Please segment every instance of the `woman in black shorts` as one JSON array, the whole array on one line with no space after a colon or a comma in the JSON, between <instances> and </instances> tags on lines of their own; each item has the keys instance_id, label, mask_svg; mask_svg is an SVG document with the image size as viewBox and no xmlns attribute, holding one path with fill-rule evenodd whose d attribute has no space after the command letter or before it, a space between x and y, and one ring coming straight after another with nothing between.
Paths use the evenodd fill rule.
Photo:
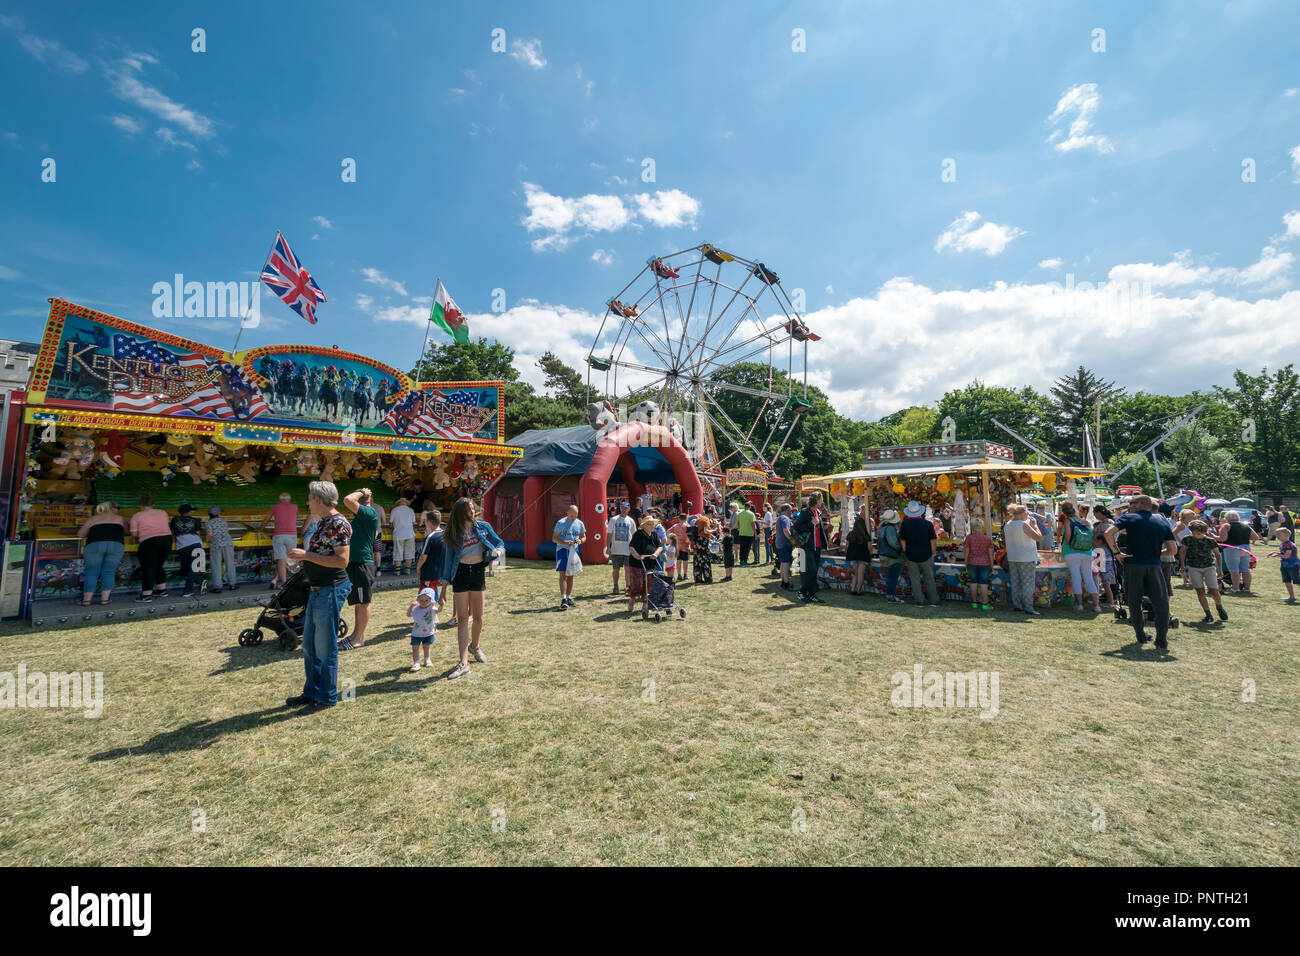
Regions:
<instances>
[{"instance_id":1,"label":"woman in black shorts","mask_svg":"<svg viewBox=\"0 0 1300 956\"><path fill-rule=\"evenodd\" d=\"M453 505L443 539L444 550L439 582L444 586L450 585L453 591L453 611L457 624L460 659L458 665L446 676L450 680L469 674L468 662L471 654L479 664L486 661L479 646L484 608L485 576L487 564L495 553L503 547L503 543L488 522L477 520L475 506L468 498L460 498ZM470 631L472 617L472 642Z\"/></svg>"}]
</instances>

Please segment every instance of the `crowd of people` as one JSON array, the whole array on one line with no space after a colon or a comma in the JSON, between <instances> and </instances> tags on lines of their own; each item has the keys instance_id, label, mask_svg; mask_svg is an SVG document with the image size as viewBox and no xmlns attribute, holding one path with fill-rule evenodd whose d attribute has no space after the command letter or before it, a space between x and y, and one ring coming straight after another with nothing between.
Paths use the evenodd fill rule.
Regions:
<instances>
[{"instance_id":1,"label":"crowd of people","mask_svg":"<svg viewBox=\"0 0 1300 956\"><path fill-rule=\"evenodd\" d=\"M459 655L447 679L467 676L471 662L487 662L481 644L487 575L504 554L504 543L468 497L456 500L447 521L427 499L418 512L401 496L387 516L366 487L341 497L333 482L313 481L308 488L306 521L299 538L300 508L286 492L266 514L258 530L270 530L275 565L270 587L284 587L293 566L302 566L310 588L303 628L305 687L285 703L313 709L337 704L338 654L365 646L384 526L393 528L393 567L418 578L417 594L408 607L413 672L432 665L429 648L450 597ZM1098 503L1088 509L1067 500L1052 514L1045 503L1009 505L997 541L981 519L973 518L963 543L971 609L992 611L991 569L1000 564L1007 571L1009 607L1030 616L1040 616L1033 599L1040 552L1058 550L1068 570L1075 611L1101 612L1125 601L1138 645L1153 641L1145 628L1144 604L1149 604L1156 648L1166 648L1174 577L1195 591L1206 622L1229 620L1222 595L1252 593L1252 542L1274 541L1290 604L1300 577L1293 516L1286 507L1253 512L1248 522L1234 509L1212 514L1173 509L1141 494L1115 510ZM736 566L768 566L784 591L796 590L792 570L800 568L796 599L807 604L823 604L818 577L823 552L840 548L851 569L849 594L866 595L868 567L879 559L886 602L905 603L900 584L905 569L916 606L941 606L935 571L938 538L951 532L952 511L932 512L916 500L871 519L865 506L840 512L838 530L819 491L798 502L764 503L761 515L752 501L708 501L700 511L679 496L657 504L648 494L611 503L605 532L614 596L626 598L628 612L648 606L651 575L702 586L732 580ZM167 595L164 563L174 552L185 575L184 598L196 593L207 561L212 591L236 588L234 543L220 507L211 507L205 524L183 503L172 518L145 495L128 522L113 501L102 502L77 532L85 540L83 605L109 603L128 535L138 540L141 586L136 602L147 603ZM573 592L588 532L574 504L557 522L552 532L561 611L575 607ZM338 625L346 605L354 609L354 628L341 637Z\"/></svg>"}]
</instances>

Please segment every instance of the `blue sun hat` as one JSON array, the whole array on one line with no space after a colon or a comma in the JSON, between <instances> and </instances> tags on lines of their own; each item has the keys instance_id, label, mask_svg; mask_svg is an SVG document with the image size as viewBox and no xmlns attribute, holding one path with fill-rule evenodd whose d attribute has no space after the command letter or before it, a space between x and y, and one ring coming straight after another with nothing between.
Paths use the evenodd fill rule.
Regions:
<instances>
[{"instance_id":1,"label":"blue sun hat","mask_svg":"<svg viewBox=\"0 0 1300 956\"><path fill-rule=\"evenodd\" d=\"M911 518L923 517L925 513L925 509L923 505L917 501L913 500L908 502L904 509L904 515Z\"/></svg>"}]
</instances>

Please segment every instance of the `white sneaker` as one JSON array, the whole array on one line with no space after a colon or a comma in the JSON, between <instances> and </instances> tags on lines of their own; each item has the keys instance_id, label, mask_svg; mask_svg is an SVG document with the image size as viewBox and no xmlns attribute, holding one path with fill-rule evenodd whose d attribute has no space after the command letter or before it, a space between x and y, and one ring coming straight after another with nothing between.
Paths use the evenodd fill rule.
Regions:
<instances>
[{"instance_id":1,"label":"white sneaker","mask_svg":"<svg viewBox=\"0 0 1300 956\"><path fill-rule=\"evenodd\" d=\"M465 664L458 664L447 676L447 680L453 680L470 674L470 668Z\"/></svg>"},{"instance_id":2,"label":"white sneaker","mask_svg":"<svg viewBox=\"0 0 1300 956\"><path fill-rule=\"evenodd\" d=\"M470 647L468 650L469 655L478 663L486 663L486 659L480 647Z\"/></svg>"},{"instance_id":3,"label":"white sneaker","mask_svg":"<svg viewBox=\"0 0 1300 956\"><path fill-rule=\"evenodd\" d=\"M417 662L412 665L410 669L411 672L418 672L421 668L421 664Z\"/></svg>"}]
</instances>

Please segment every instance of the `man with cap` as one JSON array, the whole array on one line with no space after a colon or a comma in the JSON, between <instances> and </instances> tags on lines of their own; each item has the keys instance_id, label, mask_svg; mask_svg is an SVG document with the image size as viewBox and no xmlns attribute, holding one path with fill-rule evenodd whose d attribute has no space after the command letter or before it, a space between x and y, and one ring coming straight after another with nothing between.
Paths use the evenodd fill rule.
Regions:
<instances>
[{"instance_id":1,"label":"man with cap","mask_svg":"<svg viewBox=\"0 0 1300 956\"><path fill-rule=\"evenodd\" d=\"M627 566L628 562L630 541L636 530L636 525L630 516L630 502L623 500L618 503L618 514L611 517L607 524L607 543L612 571L613 583L612 595L620 594L619 580L621 569Z\"/></svg>"},{"instance_id":2,"label":"man with cap","mask_svg":"<svg viewBox=\"0 0 1300 956\"><path fill-rule=\"evenodd\" d=\"M937 536L933 523L925 519L925 506L914 500L908 502L903 512L904 516L898 531L907 564L909 581L914 602L920 608L927 599L931 607L940 607L934 568L935 542Z\"/></svg>"},{"instance_id":3,"label":"man with cap","mask_svg":"<svg viewBox=\"0 0 1300 956\"><path fill-rule=\"evenodd\" d=\"M178 506L178 515L170 520L169 526L175 538L175 548L182 569L186 574L186 584L181 596L184 598L191 597L200 585L203 568L202 549L202 521L192 516L193 506L187 502Z\"/></svg>"},{"instance_id":4,"label":"man with cap","mask_svg":"<svg viewBox=\"0 0 1300 956\"><path fill-rule=\"evenodd\" d=\"M886 601L893 603L903 603L903 598L896 593L904 562L903 544L899 535L899 526L903 517L894 509L887 509L880 516L881 525L877 537L877 549L886 580Z\"/></svg>"}]
</instances>

